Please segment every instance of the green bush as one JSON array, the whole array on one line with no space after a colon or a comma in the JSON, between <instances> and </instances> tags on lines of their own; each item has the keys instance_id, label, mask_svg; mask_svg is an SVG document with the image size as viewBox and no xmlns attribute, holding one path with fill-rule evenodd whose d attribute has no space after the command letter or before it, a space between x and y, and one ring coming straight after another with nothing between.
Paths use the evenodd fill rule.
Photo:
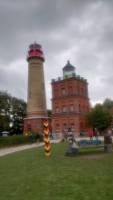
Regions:
<instances>
[{"instance_id":1,"label":"green bush","mask_svg":"<svg viewBox=\"0 0 113 200\"><path fill-rule=\"evenodd\" d=\"M28 136L18 135L20 136L15 135L15 136L1 137L0 138L0 148L5 147L15 146L18 145L23 144L27 144L31 143L36 142L36 137L34 136Z\"/></svg>"}]
</instances>

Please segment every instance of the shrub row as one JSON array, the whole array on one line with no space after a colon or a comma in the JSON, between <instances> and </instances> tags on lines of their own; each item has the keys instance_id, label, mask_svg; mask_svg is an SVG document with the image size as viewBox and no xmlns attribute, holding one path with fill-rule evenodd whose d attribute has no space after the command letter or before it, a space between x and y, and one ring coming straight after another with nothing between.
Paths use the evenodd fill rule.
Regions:
<instances>
[{"instance_id":1,"label":"shrub row","mask_svg":"<svg viewBox=\"0 0 113 200\"><path fill-rule=\"evenodd\" d=\"M2 137L0 137L0 148L14 146L22 144L27 144L32 143L37 141L37 137L35 136L28 136L18 135L20 136L15 135L14 136Z\"/></svg>"}]
</instances>

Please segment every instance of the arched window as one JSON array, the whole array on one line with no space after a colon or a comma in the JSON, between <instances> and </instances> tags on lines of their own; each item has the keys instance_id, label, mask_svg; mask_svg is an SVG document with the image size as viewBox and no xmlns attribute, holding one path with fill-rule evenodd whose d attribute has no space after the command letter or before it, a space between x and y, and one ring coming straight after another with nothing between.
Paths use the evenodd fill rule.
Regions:
<instances>
[{"instance_id":1,"label":"arched window","mask_svg":"<svg viewBox=\"0 0 113 200\"><path fill-rule=\"evenodd\" d=\"M58 132L59 132L60 128L60 127L59 123L56 123L55 126L55 131Z\"/></svg>"},{"instance_id":2,"label":"arched window","mask_svg":"<svg viewBox=\"0 0 113 200\"><path fill-rule=\"evenodd\" d=\"M60 111L59 107L56 107L55 109L56 113L59 113Z\"/></svg>"},{"instance_id":3,"label":"arched window","mask_svg":"<svg viewBox=\"0 0 113 200\"><path fill-rule=\"evenodd\" d=\"M62 95L65 95L66 93L66 92L65 88L62 88L61 91L62 91Z\"/></svg>"},{"instance_id":4,"label":"arched window","mask_svg":"<svg viewBox=\"0 0 113 200\"><path fill-rule=\"evenodd\" d=\"M70 106L70 111L73 112L74 110L74 105L72 103Z\"/></svg>"},{"instance_id":5,"label":"arched window","mask_svg":"<svg viewBox=\"0 0 113 200\"><path fill-rule=\"evenodd\" d=\"M65 112L67 111L67 107L65 106L63 106L62 111Z\"/></svg>"},{"instance_id":6,"label":"arched window","mask_svg":"<svg viewBox=\"0 0 113 200\"><path fill-rule=\"evenodd\" d=\"M75 124L73 123L71 123L70 126L72 130L73 133L75 130Z\"/></svg>"}]
</instances>

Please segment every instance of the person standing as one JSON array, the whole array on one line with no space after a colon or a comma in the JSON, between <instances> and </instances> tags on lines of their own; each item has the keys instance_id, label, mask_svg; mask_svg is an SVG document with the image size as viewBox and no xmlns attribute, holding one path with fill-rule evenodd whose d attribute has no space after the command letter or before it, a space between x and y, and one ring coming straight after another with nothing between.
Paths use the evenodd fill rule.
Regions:
<instances>
[{"instance_id":1,"label":"person standing","mask_svg":"<svg viewBox=\"0 0 113 200\"><path fill-rule=\"evenodd\" d=\"M112 152L112 131L109 129L108 129L105 134L104 137L104 151L108 153Z\"/></svg>"},{"instance_id":2,"label":"person standing","mask_svg":"<svg viewBox=\"0 0 113 200\"><path fill-rule=\"evenodd\" d=\"M93 138L93 130L91 128L88 132L88 135L91 141Z\"/></svg>"},{"instance_id":3,"label":"person standing","mask_svg":"<svg viewBox=\"0 0 113 200\"><path fill-rule=\"evenodd\" d=\"M69 146L67 150L65 155L68 156L74 156L78 154L79 150L77 143L71 130L71 128L69 128L68 131L68 135L67 139L69 143Z\"/></svg>"}]
</instances>

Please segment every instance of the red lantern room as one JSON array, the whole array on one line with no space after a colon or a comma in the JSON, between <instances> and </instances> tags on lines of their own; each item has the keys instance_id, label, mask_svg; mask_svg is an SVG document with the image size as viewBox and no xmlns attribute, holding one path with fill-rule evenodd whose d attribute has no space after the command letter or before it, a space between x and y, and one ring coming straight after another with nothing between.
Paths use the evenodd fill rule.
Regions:
<instances>
[{"instance_id":1,"label":"red lantern room","mask_svg":"<svg viewBox=\"0 0 113 200\"><path fill-rule=\"evenodd\" d=\"M28 52L27 61L28 61L32 58L37 58L43 61L44 63L45 60L41 45L36 43L34 43L30 45L29 48Z\"/></svg>"}]
</instances>

